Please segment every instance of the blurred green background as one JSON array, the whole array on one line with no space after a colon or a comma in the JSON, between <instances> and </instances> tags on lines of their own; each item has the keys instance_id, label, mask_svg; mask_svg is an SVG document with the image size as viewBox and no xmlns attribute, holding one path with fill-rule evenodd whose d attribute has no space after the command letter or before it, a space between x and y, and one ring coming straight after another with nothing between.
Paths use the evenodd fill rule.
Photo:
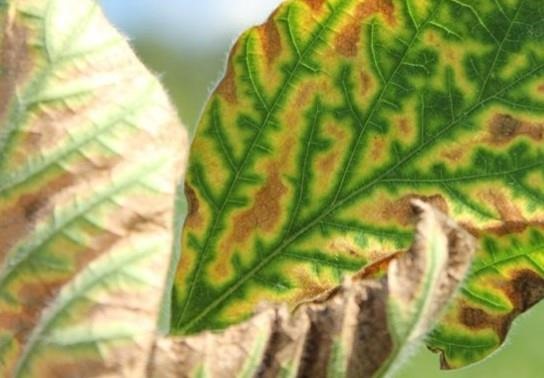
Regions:
<instances>
[{"instance_id":1,"label":"blurred green background","mask_svg":"<svg viewBox=\"0 0 544 378\"><path fill-rule=\"evenodd\" d=\"M195 127L201 110L210 92L222 74L228 50L237 35L249 26L262 22L271 11L281 0L101 0L104 10L112 22L128 36L141 59L151 70L160 76L178 110L180 116L186 126L192 131ZM509 335L506 346L481 363L460 370L443 372L438 370L438 356L421 347L395 376L405 378L434 377L457 378L489 377L494 378L544 378L544 302L528 313L517 319Z\"/></svg>"}]
</instances>

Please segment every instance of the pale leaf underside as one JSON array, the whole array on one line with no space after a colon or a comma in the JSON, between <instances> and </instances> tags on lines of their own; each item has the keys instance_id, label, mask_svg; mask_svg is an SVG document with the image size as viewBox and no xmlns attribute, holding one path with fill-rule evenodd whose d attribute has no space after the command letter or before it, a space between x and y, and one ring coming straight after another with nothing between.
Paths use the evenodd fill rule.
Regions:
<instances>
[{"instance_id":1,"label":"pale leaf underside","mask_svg":"<svg viewBox=\"0 0 544 378\"><path fill-rule=\"evenodd\" d=\"M35 377L128 376L145 368L146 362L139 357L150 352L158 325L158 316L171 257L173 206L176 185L180 178L188 145L187 137L159 83L139 62L124 39L108 24L96 3L86 0L12 0L0 3L0 377Z\"/></svg>"}]
</instances>

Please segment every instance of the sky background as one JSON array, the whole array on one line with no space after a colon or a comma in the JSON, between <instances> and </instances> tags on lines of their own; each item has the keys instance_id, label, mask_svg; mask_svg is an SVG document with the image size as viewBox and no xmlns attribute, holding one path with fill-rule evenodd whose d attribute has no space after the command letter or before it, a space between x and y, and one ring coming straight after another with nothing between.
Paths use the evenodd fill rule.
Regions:
<instances>
[{"instance_id":1,"label":"sky background","mask_svg":"<svg viewBox=\"0 0 544 378\"><path fill-rule=\"evenodd\" d=\"M123 33L129 37L138 54L149 69L162 77L165 86L178 109L182 120L190 130L194 129L203 104L221 75L229 48L241 32L253 25L262 23L281 0L99 0L108 17Z\"/></svg>"},{"instance_id":2,"label":"sky background","mask_svg":"<svg viewBox=\"0 0 544 378\"><path fill-rule=\"evenodd\" d=\"M263 22L281 0L101 0L102 4L111 20L130 35L136 37L153 35L174 48L193 50L212 49L231 41L242 31L252 25Z\"/></svg>"},{"instance_id":3,"label":"sky background","mask_svg":"<svg viewBox=\"0 0 544 378\"><path fill-rule=\"evenodd\" d=\"M263 22L281 0L99 0L109 19L129 37L136 51L146 66L159 75L177 108L181 118L190 131L194 129L201 109L213 87L222 74L228 50L238 35L250 26ZM397 376L401 378L535 378L544 377L544 302L532 311L520 317L509 334L507 345L482 363L458 371L442 372L438 370L438 356L426 351L422 345Z\"/></svg>"}]
</instances>

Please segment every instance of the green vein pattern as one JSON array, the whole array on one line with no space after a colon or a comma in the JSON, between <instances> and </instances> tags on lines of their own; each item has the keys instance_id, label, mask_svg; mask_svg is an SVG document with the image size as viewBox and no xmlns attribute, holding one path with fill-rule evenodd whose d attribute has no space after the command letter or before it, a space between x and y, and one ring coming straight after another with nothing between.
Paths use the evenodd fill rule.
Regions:
<instances>
[{"instance_id":1,"label":"green vein pattern","mask_svg":"<svg viewBox=\"0 0 544 378\"><path fill-rule=\"evenodd\" d=\"M284 2L266 23L244 33L233 47L225 75L207 104L192 146L186 192L190 208L182 236L182 250L173 293L172 328L178 334L221 328L247 318L262 301L296 304L337 284L343 276L410 246L411 236L409 199L420 198L437 206L483 239L522 232L530 226L539 231L544 220L544 148L544 11L537 0L502 0L472 3L455 0L293 0ZM524 259L516 269L527 269L541 277L540 267ZM450 337L437 330L433 339ZM508 283L510 276L501 274L495 277Z\"/></svg>"}]
</instances>

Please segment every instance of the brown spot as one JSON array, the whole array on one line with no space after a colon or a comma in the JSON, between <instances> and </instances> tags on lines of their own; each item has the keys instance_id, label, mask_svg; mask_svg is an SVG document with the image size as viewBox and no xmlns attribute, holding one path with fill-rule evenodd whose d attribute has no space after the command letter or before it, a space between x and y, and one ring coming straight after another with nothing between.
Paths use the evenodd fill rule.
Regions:
<instances>
[{"instance_id":1,"label":"brown spot","mask_svg":"<svg viewBox=\"0 0 544 378\"><path fill-rule=\"evenodd\" d=\"M307 83L300 86L300 90L298 90L297 95L294 102L295 108L299 108L296 110L299 110L304 107L306 106L312 95L313 94L315 93L316 89L311 83Z\"/></svg>"},{"instance_id":2,"label":"brown spot","mask_svg":"<svg viewBox=\"0 0 544 378\"><path fill-rule=\"evenodd\" d=\"M36 198L32 196L28 195L22 195L17 204L23 209L24 217L27 221L31 222L35 222L36 216L40 209L45 208L47 204L47 199L43 198Z\"/></svg>"},{"instance_id":3,"label":"brown spot","mask_svg":"<svg viewBox=\"0 0 544 378\"><path fill-rule=\"evenodd\" d=\"M325 158L320 160L318 164L319 171L325 173L329 174L335 167L336 163L338 159L338 155L339 155L338 151L333 151L332 153L328 154Z\"/></svg>"},{"instance_id":4,"label":"brown spot","mask_svg":"<svg viewBox=\"0 0 544 378\"><path fill-rule=\"evenodd\" d=\"M435 32L431 31L425 34L427 34L427 38L428 42L436 47L438 45L439 41Z\"/></svg>"},{"instance_id":5,"label":"brown spot","mask_svg":"<svg viewBox=\"0 0 544 378\"><path fill-rule=\"evenodd\" d=\"M357 280L371 279L375 279L380 278L387 273L387 270L391 261L392 261L399 257L403 252L397 251L399 252L394 252L385 257L373 262L362 269L352 277Z\"/></svg>"},{"instance_id":6,"label":"brown spot","mask_svg":"<svg viewBox=\"0 0 544 378\"><path fill-rule=\"evenodd\" d=\"M521 222L507 221L499 226L491 228L485 231L490 232L500 236L504 235L520 233L524 232L528 226L526 222Z\"/></svg>"},{"instance_id":7,"label":"brown spot","mask_svg":"<svg viewBox=\"0 0 544 378\"><path fill-rule=\"evenodd\" d=\"M222 251L214 265L213 269L216 274L221 277L227 277L231 258L234 253L234 246L244 242L257 232L262 231L270 233L281 219L282 212L281 205L281 199L288 191L287 187L283 184L281 177L285 164L289 161L294 143L294 139L289 139L284 144L282 150L278 155L281 161L271 161L265 170L267 179L264 185L257 192L254 197L254 202L252 207L233 217L231 231L221 244L220 249Z\"/></svg>"},{"instance_id":8,"label":"brown spot","mask_svg":"<svg viewBox=\"0 0 544 378\"><path fill-rule=\"evenodd\" d=\"M398 125L399 130L403 136L406 136L410 134L410 124L408 120L408 119L403 117L399 120Z\"/></svg>"},{"instance_id":9,"label":"brown spot","mask_svg":"<svg viewBox=\"0 0 544 378\"><path fill-rule=\"evenodd\" d=\"M325 2L325 0L303 0L304 3L308 6L314 11L318 11L321 9Z\"/></svg>"},{"instance_id":10,"label":"brown spot","mask_svg":"<svg viewBox=\"0 0 544 378\"><path fill-rule=\"evenodd\" d=\"M361 71L360 75L361 85L361 94L363 97L367 95L371 88L372 83L370 75L365 72L366 71Z\"/></svg>"},{"instance_id":11,"label":"brown spot","mask_svg":"<svg viewBox=\"0 0 544 378\"><path fill-rule=\"evenodd\" d=\"M319 283L316 279L305 272L299 272L294 277L297 283L298 283L299 289L290 301L291 304L295 305L299 305L304 302L310 301L314 298L318 298L327 293L331 290L331 286Z\"/></svg>"},{"instance_id":12,"label":"brown spot","mask_svg":"<svg viewBox=\"0 0 544 378\"><path fill-rule=\"evenodd\" d=\"M74 184L75 180L74 176L69 173L64 173L47 182L41 183L38 189L20 196L15 204L5 208L0 201L0 260L5 258L5 256L12 247L32 230L39 217L43 214L47 213L51 207L50 201L55 194Z\"/></svg>"},{"instance_id":13,"label":"brown spot","mask_svg":"<svg viewBox=\"0 0 544 378\"><path fill-rule=\"evenodd\" d=\"M231 50L228 61L224 78L221 81L218 85L216 90L218 94L222 96L226 101L232 104L237 102L237 90L235 74L234 67L234 62L238 49L239 51L240 40L236 42L236 43Z\"/></svg>"},{"instance_id":14,"label":"brown spot","mask_svg":"<svg viewBox=\"0 0 544 378\"><path fill-rule=\"evenodd\" d=\"M329 243L329 248L335 252L343 254L348 254L354 257L359 256L360 252L354 247L353 243L345 239L341 238L337 239L336 239Z\"/></svg>"},{"instance_id":15,"label":"brown spot","mask_svg":"<svg viewBox=\"0 0 544 378\"><path fill-rule=\"evenodd\" d=\"M223 79L219 84L217 88L217 93L221 95L231 104L236 102L237 100L236 86L235 75L233 66L231 62L229 62L227 68L226 73Z\"/></svg>"},{"instance_id":16,"label":"brown spot","mask_svg":"<svg viewBox=\"0 0 544 378\"><path fill-rule=\"evenodd\" d=\"M544 94L544 84L540 84L537 88L537 91Z\"/></svg>"},{"instance_id":17,"label":"brown spot","mask_svg":"<svg viewBox=\"0 0 544 378\"><path fill-rule=\"evenodd\" d=\"M512 234L518 234L523 232L529 227L544 227L544 222L539 222L531 221L533 222L523 221L505 221L499 225L490 227L483 229L476 228L473 224L463 223L462 226L474 236L478 238L486 234L493 234L498 236L502 236Z\"/></svg>"},{"instance_id":18,"label":"brown spot","mask_svg":"<svg viewBox=\"0 0 544 378\"><path fill-rule=\"evenodd\" d=\"M46 302L49 303L54 297L61 282L54 280L42 281L24 284L13 297L20 303L19 307L11 309L9 307L3 308L0 314L0 329L4 332L9 332L18 344L24 344L27 336L35 326L40 316L42 310ZM3 287L3 295L5 296L9 291L9 287Z\"/></svg>"},{"instance_id":19,"label":"brown spot","mask_svg":"<svg viewBox=\"0 0 544 378\"><path fill-rule=\"evenodd\" d=\"M43 134L38 132L21 130L20 132L21 136L21 145L26 147L24 147L24 149L30 151L35 151L39 146L43 144L42 139L43 141Z\"/></svg>"},{"instance_id":20,"label":"brown spot","mask_svg":"<svg viewBox=\"0 0 544 378\"><path fill-rule=\"evenodd\" d=\"M326 133L334 138L331 138L336 142L341 142L345 141L346 137L346 133L338 124L332 123L327 123L325 127Z\"/></svg>"},{"instance_id":21,"label":"brown spot","mask_svg":"<svg viewBox=\"0 0 544 378\"><path fill-rule=\"evenodd\" d=\"M479 329L488 327L490 323L491 316L486 312L480 309L471 307L462 307L462 310L460 312L460 322L470 328L474 328Z\"/></svg>"},{"instance_id":22,"label":"brown spot","mask_svg":"<svg viewBox=\"0 0 544 378\"><path fill-rule=\"evenodd\" d=\"M483 329L492 328L503 342L513 321L518 315L528 310L534 305L544 298L544 279L532 270L524 269L518 272L512 281L506 282L502 290L506 293L513 307L511 311L504 315L492 315L481 309L471 307L463 303L459 313L459 321L470 329Z\"/></svg>"},{"instance_id":23,"label":"brown spot","mask_svg":"<svg viewBox=\"0 0 544 378\"><path fill-rule=\"evenodd\" d=\"M376 14L381 15L390 26L394 26L396 23L394 12L395 11L393 1L391 0L367 0L360 4L358 11L357 9L356 16L359 20L363 20L371 16Z\"/></svg>"},{"instance_id":24,"label":"brown spot","mask_svg":"<svg viewBox=\"0 0 544 378\"><path fill-rule=\"evenodd\" d=\"M253 207L234 217L233 224L233 230L227 239L225 250L231 251L233 243L242 243L253 233L258 229L268 232L272 230L281 217L281 210L280 203L281 199L287 192L287 188L283 183L281 179L280 170L277 164L272 163L267 171L269 175L264 186L256 193Z\"/></svg>"},{"instance_id":25,"label":"brown spot","mask_svg":"<svg viewBox=\"0 0 544 378\"><path fill-rule=\"evenodd\" d=\"M443 151L441 154L444 158L453 162L458 162L456 161L462 160L461 159L466 151L466 148L462 148L461 147L457 148L454 148L450 150Z\"/></svg>"},{"instance_id":26,"label":"brown spot","mask_svg":"<svg viewBox=\"0 0 544 378\"><path fill-rule=\"evenodd\" d=\"M517 272L517 273L511 284L504 290L514 306L517 313L521 313L526 311L542 299L544 298L544 279L532 270L525 269Z\"/></svg>"},{"instance_id":27,"label":"brown spot","mask_svg":"<svg viewBox=\"0 0 544 378\"><path fill-rule=\"evenodd\" d=\"M5 119L8 107L15 94L17 83L22 82L31 69L31 60L27 45L27 41L26 30L15 22L12 15L7 14L7 19L4 23L3 36L0 49L0 66L2 70L0 77L0 107L0 120Z\"/></svg>"},{"instance_id":28,"label":"brown spot","mask_svg":"<svg viewBox=\"0 0 544 378\"><path fill-rule=\"evenodd\" d=\"M310 83L306 83L300 85L293 100L291 101L286 113L285 118L287 124L298 124L301 116L301 109L305 108L308 104L311 98L312 94L314 94L316 90L314 85Z\"/></svg>"},{"instance_id":29,"label":"brown spot","mask_svg":"<svg viewBox=\"0 0 544 378\"><path fill-rule=\"evenodd\" d=\"M341 54L348 57L353 57L357 55L358 44L362 25L364 24L362 21L374 15L382 15L388 24L392 25L395 23L394 12L394 6L391 0L369 0L358 4L352 21L342 28L342 30L337 34L335 43L336 51Z\"/></svg>"},{"instance_id":30,"label":"brown spot","mask_svg":"<svg viewBox=\"0 0 544 378\"><path fill-rule=\"evenodd\" d=\"M265 55L269 64L273 63L279 55L281 51L281 40L277 25L274 19L274 15L272 15L271 18L257 29L259 33Z\"/></svg>"},{"instance_id":31,"label":"brown spot","mask_svg":"<svg viewBox=\"0 0 544 378\"><path fill-rule=\"evenodd\" d=\"M384 152L384 148L385 142L383 138L381 137L374 137L371 150L370 155L373 161L377 161L381 160Z\"/></svg>"},{"instance_id":32,"label":"brown spot","mask_svg":"<svg viewBox=\"0 0 544 378\"><path fill-rule=\"evenodd\" d=\"M455 50L451 49L447 48L449 49L445 49L445 55L449 62L458 62L459 60L456 55Z\"/></svg>"},{"instance_id":33,"label":"brown spot","mask_svg":"<svg viewBox=\"0 0 544 378\"><path fill-rule=\"evenodd\" d=\"M504 222L521 222L525 221L525 220L520 209L499 190L489 189L483 195L484 199L492 205L497 211Z\"/></svg>"},{"instance_id":34,"label":"brown spot","mask_svg":"<svg viewBox=\"0 0 544 378\"><path fill-rule=\"evenodd\" d=\"M544 138L544 123L535 123L525 122L515 118L507 114L496 114L491 120L489 126L489 131L491 135L491 139L490 142L496 145L503 145L510 142L515 138L519 136L525 136L537 141L542 141Z\"/></svg>"},{"instance_id":35,"label":"brown spot","mask_svg":"<svg viewBox=\"0 0 544 378\"><path fill-rule=\"evenodd\" d=\"M499 114L494 117L491 122L490 127L490 131L493 137L496 142L501 142L508 141L514 137L520 126L520 122L516 119L509 115Z\"/></svg>"},{"instance_id":36,"label":"brown spot","mask_svg":"<svg viewBox=\"0 0 544 378\"><path fill-rule=\"evenodd\" d=\"M197 197L195 192L189 184L185 184L185 193L188 203L188 214L185 222L186 222L187 227L194 228L199 228L203 222L202 216L199 211L200 206L199 201Z\"/></svg>"},{"instance_id":37,"label":"brown spot","mask_svg":"<svg viewBox=\"0 0 544 378\"><path fill-rule=\"evenodd\" d=\"M5 298L9 296L17 299L19 306L12 311L5 309L0 316L0 329L7 330L19 344L23 343L45 309L51 302L61 288L92 261L107 251L122 238L126 237L126 233L133 233L152 223L163 229L165 228L164 219L170 219L161 211L157 210L144 215L127 207L114 214L125 229L111 232L103 228L87 225L84 230L86 242L84 246L60 234L50 241L56 244L51 249L54 258L60 256L67 262L62 270L54 270L40 265L40 260L30 258L24 262L24 269L28 270L32 269L32 274L22 280L15 282L8 281L3 289ZM0 255L3 259L14 245L32 233L37 223L51 218L54 209L59 200L56 195L62 196L63 204L75 198L64 198L70 189L75 187L82 175L72 173L62 172L54 177L35 183L34 187L16 198L13 205L0 204ZM163 219L163 224L157 224Z\"/></svg>"},{"instance_id":38,"label":"brown spot","mask_svg":"<svg viewBox=\"0 0 544 378\"><path fill-rule=\"evenodd\" d=\"M481 309L468 306L469 307L462 307L460 312L459 319L462 324L471 329L476 330L487 329L489 328L495 330L501 341L505 338L512 320L509 315L505 316L501 315L495 316L489 314L485 311Z\"/></svg>"},{"instance_id":39,"label":"brown spot","mask_svg":"<svg viewBox=\"0 0 544 378\"><path fill-rule=\"evenodd\" d=\"M19 344L23 344L34 327L45 309L57 295L60 289L91 262L111 248L122 236L101 229L89 234L93 241L90 247L83 247L77 244L70 248L71 254L68 258L70 262L70 270L66 272L60 272L39 273L44 270L39 266L39 262L35 263L36 270L30 278L16 284L14 288L9 286L4 288L4 295L8 294L17 299L20 307L13 311L4 310L0 315L0 329L9 331Z\"/></svg>"},{"instance_id":40,"label":"brown spot","mask_svg":"<svg viewBox=\"0 0 544 378\"><path fill-rule=\"evenodd\" d=\"M361 29L361 25L358 21L354 21L344 27L336 37L335 44L336 50L338 53L347 57L352 57L356 56L357 52L357 47L359 39Z\"/></svg>"},{"instance_id":41,"label":"brown spot","mask_svg":"<svg viewBox=\"0 0 544 378\"><path fill-rule=\"evenodd\" d=\"M445 214L449 213L447 201L442 196L438 194L430 196L426 196L411 194L404 196L398 200L385 204L381 214L384 219L396 219L399 224L405 226L413 223L414 211L412 205L412 200L417 199L430 204Z\"/></svg>"},{"instance_id":42,"label":"brown spot","mask_svg":"<svg viewBox=\"0 0 544 378\"><path fill-rule=\"evenodd\" d=\"M142 233L146 231L154 232L152 230L162 230L168 227L168 224L164 222L165 220L165 209L160 209L156 211L149 211L144 214L146 215L136 212L135 212L128 216L126 220L123 221L123 229L127 232L131 234L138 233Z\"/></svg>"}]
</instances>

